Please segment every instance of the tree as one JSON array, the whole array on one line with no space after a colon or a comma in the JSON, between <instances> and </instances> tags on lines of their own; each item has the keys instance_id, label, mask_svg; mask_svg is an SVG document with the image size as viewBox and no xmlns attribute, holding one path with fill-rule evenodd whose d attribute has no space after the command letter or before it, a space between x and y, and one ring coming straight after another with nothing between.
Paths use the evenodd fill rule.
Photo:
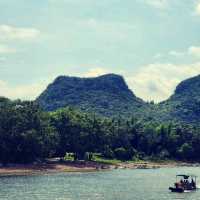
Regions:
<instances>
[{"instance_id":1,"label":"tree","mask_svg":"<svg viewBox=\"0 0 200 200\"><path fill-rule=\"evenodd\" d=\"M192 160L193 156L193 149L191 145L192 144L185 143L179 148L178 153L181 159L190 160Z\"/></svg>"}]
</instances>

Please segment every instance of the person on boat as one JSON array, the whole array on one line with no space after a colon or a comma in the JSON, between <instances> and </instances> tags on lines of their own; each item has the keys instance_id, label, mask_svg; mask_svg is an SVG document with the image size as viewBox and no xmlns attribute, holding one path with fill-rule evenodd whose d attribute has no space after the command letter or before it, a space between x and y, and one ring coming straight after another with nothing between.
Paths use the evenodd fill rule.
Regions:
<instances>
[{"instance_id":1,"label":"person on boat","mask_svg":"<svg viewBox=\"0 0 200 200\"><path fill-rule=\"evenodd\" d=\"M196 188L196 184L194 180L193 179L192 177L191 186L194 188Z\"/></svg>"},{"instance_id":2,"label":"person on boat","mask_svg":"<svg viewBox=\"0 0 200 200\"><path fill-rule=\"evenodd\" d=\"M183 186L184 183L182 178L180 181L181 186Z\"/></svg>"},{"instance_id":3,"label":"person on boat","mask_svg":"<svg viewBox=\"0 0 200 200\"><path fill-rule=\"evenodd\" d=\"M186 180L184 179L183 185L185 188L188 184L188 180Z\"/></svg>"},{"instance_id":4,"label":"person on boat","mask_svg":"<svg viewBox=\"0 0 200 200\"><path fill-rule=\"evenodd\" d=\"M180 182L176 182L175 184L175 188L182 188L184 186L183 181L182 179Z\"/></svg>"}]
</instances>

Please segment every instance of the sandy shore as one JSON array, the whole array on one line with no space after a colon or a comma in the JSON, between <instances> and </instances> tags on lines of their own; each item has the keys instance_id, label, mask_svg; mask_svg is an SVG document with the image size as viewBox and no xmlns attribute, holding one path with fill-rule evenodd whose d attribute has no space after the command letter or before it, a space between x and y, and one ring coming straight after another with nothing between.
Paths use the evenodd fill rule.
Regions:
<instances>
[{"instance_id":1,"label":"sandy shore","mask_svg":"<svg viewBox=\"0 0 200 200\"><path fill-rule=\"evenodd\" d=\"M100 170L108 170L121 168L138 169L155 169L165 167L176 167L191 166L195 167L196 166L200 166L199 164L195 164L180 162L173 162L168 162L124 162L114 165L108 165L95 162L71 162L59 163L59 162L40 164L35 164L23 165L21 164L9 165L5 167L0 167L0 176L19 175L28 175L52 173L63 172L92 172Z\"/></svg>"},{"instance_id":2,"label":"sandy shore","mask_svg":"<svg viewBox=\"0 0 200 200\"><path fill-rule=\"evenodd\" d=\"M90 172L98 170L102 168L103 169L104 167L96 163L92 162L69 162L63 163L55 162L55 163L35 164L29 164L25 165L21 164L10 164L6 166L1 166L0 169L0 176L16 175L41 174L49 173L66 172ZM110 165L104 168L106 168L110 169Z\"/></svg>"},{"instance_id":3,"label":"sandy shore","mask_svg":"<svg viewBox=\"0 0 200 200\"><path fill-rule=\"evenodd\" d=\"M121 168L139 169L151 169L164 168L181 167L193 167L200 166L200 164L198 163L189 163L183 162L171 161L155 162L150 161L148 162L133 162L135 163L130 162L120 163L118 167Z\"/></svg>"}]
</instances>

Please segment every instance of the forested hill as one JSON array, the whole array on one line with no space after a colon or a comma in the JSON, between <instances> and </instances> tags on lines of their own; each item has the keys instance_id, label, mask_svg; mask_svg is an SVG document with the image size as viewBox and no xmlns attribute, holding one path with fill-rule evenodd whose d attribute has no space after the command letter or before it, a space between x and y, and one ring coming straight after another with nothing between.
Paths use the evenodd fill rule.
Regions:
<instances>
[{"instance_id":1,"label":"forested hill","mask_svg":"<svg viewBox=\"0 0 200 200\"><path fill-rule=\"evenodd\" d=\"M122 76L111 74L104 75L94 78L82 78L63 76L58 77L53 83L49 85L45 91L38 97L37 101L45 111L53 111L65 107L70 106L88 113L93 113L108 117L120 116L125 117L134 117L142 119L145 121L169 122L173 121L191 124L200 122L200 75L186 80L180 83L177 87L173 95L167 100L155 105L147 103L135 96L133 92L129 89Z\"/></svg>"},{"instance_id":2,"label":"forested hill","mask_svg":"<svg viewBox=\"0 0 200 200\"><path fill-rule=\"evenodd\" d=\"M47 89L38 97L36 101L40 104L43 109L47 111L53 111L64 107L71 106L87 112L95 113L104 116L117 116L121 115L125 116L129 116L141 114L144 109L148 106L145 102L135 96L131 90L130 91L122 76L113 74L109 74L101 76L94 78L82 78L65 76L61 76L55 79L55 81L47 87Z\"/></svg>"},{"instance_id":3,"label":"forested hill","mask_svg":"<svg viewBox=\"0 0 200 200\"><path fill-rule=\"evenodd\" d=\"M200 75L195 77L194 77L181 82L176 88L175 92L168 100L163 102L158 105L158 109L155 113L155 115L159 115L161 120L175 120L177 121L191 124L192 123L199 123L200 121Z\"/></svg>"},{"instance_id":4,"label":"forested hill","mask_svg":"<svg viewBox=\"0 0 200 200\"><path fill-rule=\"evenodd\" d=\"M110 74L94 78L84 78L68 77L62 76L57 78L41 95L37 100L46 110L57 110L50 112L46 112L35 102L17 100L13 101L0 96L0 163L7 163L32 162L38 159L43 159L47 157L64 157L66 152L72 152L75 159L90 159L93 153L97 153L106 158L116 158L122 160L155 159L175 159L195 161L200 161L200 76L193 77L180 83L177 87L174 94L166 101L159 104L148 104L135 96L128 88L123 78L117 75ZM56 108L72 106L88 112L84 113L72 108L66 108L58 109ZM91 112L105 116L118 116L113 118L106 118L88 113ZM123 119L119 116L134 116L133 118Z\"/></svg>"}]
</instances>

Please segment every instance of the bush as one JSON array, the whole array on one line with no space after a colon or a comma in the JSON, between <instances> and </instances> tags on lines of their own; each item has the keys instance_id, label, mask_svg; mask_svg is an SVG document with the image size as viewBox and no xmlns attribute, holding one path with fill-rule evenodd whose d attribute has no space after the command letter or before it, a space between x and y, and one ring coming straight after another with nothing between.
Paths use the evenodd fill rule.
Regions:
<instances>
[{"instance_id":1,"label":"bush","mask_svg":"<svg viewBox=\"0 0 200 200\"><path fill-rule=\"evenodd\" d=\"M117 147L114 151L114 154L117 159L122 160L130 160L139 159L137 150L133 148L130 147L129 149L126 149L122 147L118 148Z\"/></svg>"},{"instance_id":2,"label":"bush","mask_svg":"<svg viewBox=\"0 0 200 200\"><path fill-rule=\"evenodd\" d=\"M158 158L162 160L169 158L170 156L169 152L165 149L163 150L159 153Z\"/></svg>"},{"instance_id":3,"label":"bush","mask_svg":"<svg viewBox=\"0 0 200 200\"><path fill-rule=\"evenodd\" d=\"M72 153L66 153L66 156L65 154L64 160L69 161L73 161L74 159L74 154Z\"/></svg>"},{"instance_id":4,"label":"bush","mask_svg":"<svg viewBox=\"0 0 200 200\"><path fill-rule=\"evenodd\" d=\"M178 150L178 154L181 160L182 159L191 160L193 156L193 149L191 145L192 144L184 143Z\"/></svg>"},{"instance_id":5,"label":"bush","mask_svg":"<svg viewBox=\"0 0 200 200\"><path fill-rule=\"evenodd\" d=\"M116 158L120 160L127 160L127 150L125 148L121 147L120 148L116 148L114 151L115 155Z\"/></svg>"},{"instance_id":6,"label":"bush","mask_svg":"<svg viewBox=\"0 0 200 200\"><path fill-rule=\"evenodd\" d=\"M105 146L104 149L103 156L106 158L110 158L110 159L114 158L114 154L112 150L109 146Z\"/></svg>"}]
</instances>

